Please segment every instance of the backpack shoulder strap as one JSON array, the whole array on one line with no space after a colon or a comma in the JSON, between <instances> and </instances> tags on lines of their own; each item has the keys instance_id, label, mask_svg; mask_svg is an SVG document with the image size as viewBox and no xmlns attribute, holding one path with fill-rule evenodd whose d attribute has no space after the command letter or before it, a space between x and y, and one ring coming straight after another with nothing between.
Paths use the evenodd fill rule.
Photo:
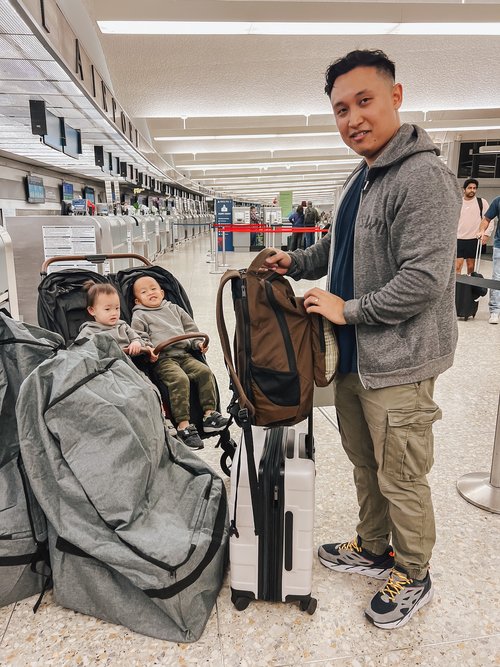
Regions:
<instances>
[{"instance_id":1,"label":"backpack shoulder strap","mask_svg":"<svg viewBox=\"0 0 500 667\"><path fill-rule=\"evenodd\" d=\"M231 378L232 383L238 395L240 408L247 408L252 417L255 413L255 408L248 398L239 380L234 366L228 334L223 312L223 293L225 284L234 278L240 278L240 273L235 269L226 271L221 280L218 290L216 304L216 314L217 326L224 358L227 367Z\"/></svg>"},{"instance_id":2,"label":"backpack shoulder strap","mask_svg":"<svg viewBox=\"0 0 500 667\"><path fill-rule=\"evenodd\" d=\"M483 215L483 201L481 197L476 197L480 212L480 216L482 219Z\"/></svg>"}]
</instances>

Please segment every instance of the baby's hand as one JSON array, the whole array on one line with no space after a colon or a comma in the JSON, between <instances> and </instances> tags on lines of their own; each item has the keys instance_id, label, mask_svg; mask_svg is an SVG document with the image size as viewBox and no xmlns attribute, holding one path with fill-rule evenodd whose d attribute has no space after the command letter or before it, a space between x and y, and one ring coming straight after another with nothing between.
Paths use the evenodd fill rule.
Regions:
<instances>
[{"instance_id":1,"label":"baby's hand","mask_svg":"<svg viewBox=\"0 0 500 667\"><path fill-rule=\"evenodd\" d=\"M131 342L126 350L125 350L129 355L134 356L140 354L142 349L141 344L139 341L136 340Z\"/></svg>"},{"instance_id":2,"label":"baby's hand","mask_svg":"<svg viewBox=\"0 0 500 667\"><path fill-rule=\"evenodd\" d=\"M198 347L201 353L204 354L208 351L208 345L204 345L204 343L203 342L199 342L198 345Z\"/></svg>"}]
</instances>

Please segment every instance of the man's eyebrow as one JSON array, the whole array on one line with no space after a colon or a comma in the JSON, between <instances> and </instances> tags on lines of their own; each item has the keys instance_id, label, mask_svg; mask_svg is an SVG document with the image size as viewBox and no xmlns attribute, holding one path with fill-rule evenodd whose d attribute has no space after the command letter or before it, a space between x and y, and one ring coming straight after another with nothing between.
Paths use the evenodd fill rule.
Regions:
<instances>
[{"instance_id":1,"label":"man's eyebrow","mask_svg":"<svg viewBox=\"0 0 500 667\"><path fill-rule=\"evenodd\" d=\"M368 89L364 89L360 91L356 93L355 93L354 97L359 98L359 97L367 94L368 92L370 95L371 91ZM333 107L334 109L345 104L342 100L340 100L334 104Z\"/></svg>"}]
</instances>

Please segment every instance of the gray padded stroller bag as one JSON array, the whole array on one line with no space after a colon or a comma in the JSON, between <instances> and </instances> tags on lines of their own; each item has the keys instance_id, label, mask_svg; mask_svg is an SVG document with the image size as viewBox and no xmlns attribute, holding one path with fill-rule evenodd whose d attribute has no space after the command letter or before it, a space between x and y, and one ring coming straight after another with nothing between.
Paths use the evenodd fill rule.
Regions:
<instances>
[{"instance_id":1,"label":"gray padded stroller bag","mask_svg":"<svg viewBox=\"0 0 500 667\"><path fill-rule=\"evenodd\" d=\"M200 638L221 586L226 556L227 530L227 503L223 481L189 449L166 435L157 392L134 368L110 336L98 335L93 340L61 352L34 371L22 386L17 407L22 453L32 488L47 517L55 601L66 607L116 623L144 634L177 642L191 642Z\"/></svg>"},{"instance_id":2,"label":"gray padded stroller bag","mask_svg":"<svg viewBox=\"0 0 500 667\"><path fill-rule=\"evenodd\" d=\"M24 325L0 313L0 607L33 595L40 592L49 579L46 523L42 512L34 497L25 474L20 452L15 406L21 384L31 371L43 361L55 355L58 348L65 344L60 336L31 325Z\"/></svg>"}]
</instances>

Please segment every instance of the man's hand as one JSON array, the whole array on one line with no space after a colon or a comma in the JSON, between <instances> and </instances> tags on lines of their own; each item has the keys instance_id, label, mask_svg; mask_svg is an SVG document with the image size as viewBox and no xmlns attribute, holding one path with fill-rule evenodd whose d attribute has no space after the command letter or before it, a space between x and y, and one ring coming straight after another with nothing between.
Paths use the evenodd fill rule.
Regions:
<instances>
[{"instance_id":1,"label":"man's hand","mask_svg":"<svg viewBox=\"0 0 500 667\"><path fill-rule=\"evenodd\" d=\"M345 325L346 321L343 314L345 301L337 296L319 288L315 287L305 293L305 299L304 304L307 312L319 314L323 316L335 324L340 325Z\"/></svg>"},{"instance_id":2,"label":"man's hand","mask_svg":"<svg viewBox=\"0 0 500 667\"><path fill-rule=\"evenodd\" d=\"M271 270L281 275L286 274L291 265L291 258L288 253L280 250L265 260L265 264L262 268L266 270Z\"/></svg>"},{"instance_id":3,"label":"man's hand","mask_svg":"<svg viewBox=\"0 0 500 667\"><path fill-rule=\"evenodd\" d=\"M142 349L140 341L134 340L124 349L125 353L129 354L131 356L135 356L141 353Z\"/></svg>"}]
</instances>

